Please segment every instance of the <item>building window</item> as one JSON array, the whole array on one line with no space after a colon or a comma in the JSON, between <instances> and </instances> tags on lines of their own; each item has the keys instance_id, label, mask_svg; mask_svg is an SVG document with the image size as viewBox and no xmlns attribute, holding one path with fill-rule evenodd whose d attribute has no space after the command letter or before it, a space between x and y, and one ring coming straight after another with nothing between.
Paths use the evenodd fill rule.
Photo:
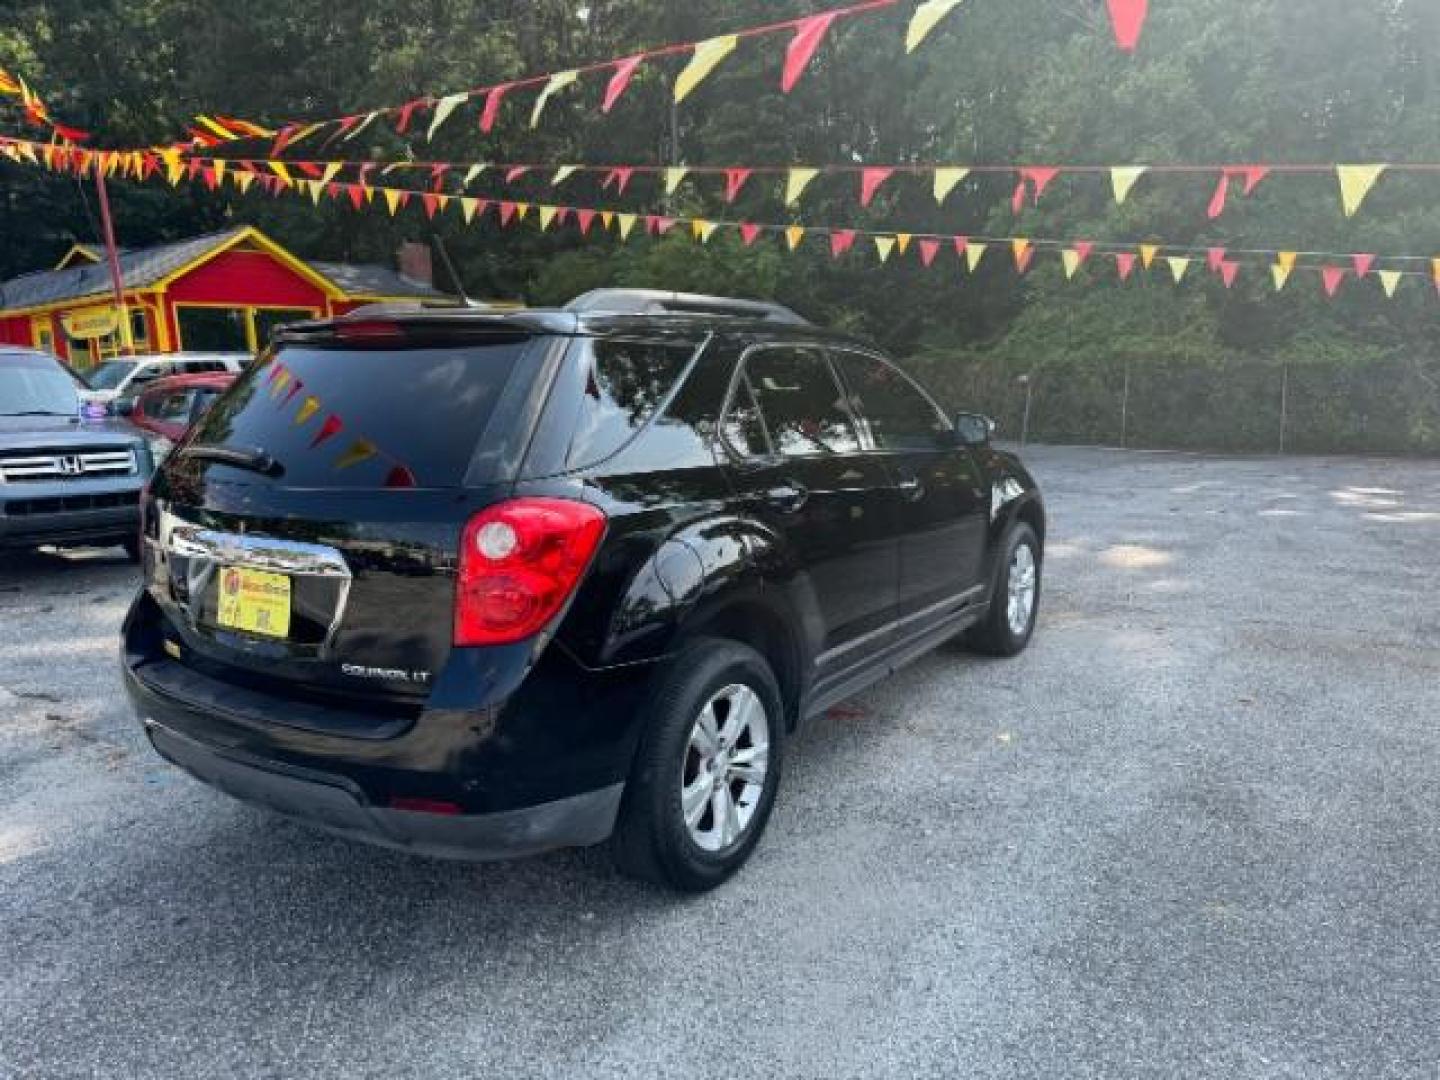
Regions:
<instances>
[{"instance_id":1,"label":"building window","mask_svg":"<svg viewBox=\"0 0 1440 1080\"><path fill-rule=\"evenodd\" d=\"M248 312L240 308L212 307L176 305L176 313L179 331L179 350L193 352L249 352Z\"/></svg>"}]
</instances>

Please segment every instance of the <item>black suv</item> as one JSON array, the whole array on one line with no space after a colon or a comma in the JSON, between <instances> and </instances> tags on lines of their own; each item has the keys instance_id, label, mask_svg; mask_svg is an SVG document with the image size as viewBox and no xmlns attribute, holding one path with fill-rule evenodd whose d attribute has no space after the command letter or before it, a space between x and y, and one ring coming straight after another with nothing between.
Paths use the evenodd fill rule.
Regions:
<instances>
[{"instance_id":1,"label":"black suv","mask_svg":"<svg viewBox=\"0 0 1440 1080\"><path fill-rule=\"evenodd\" d=\"M147 444L133 428L83 420L76 376L53 357L43 353L0 346L0 549L47 545L123 545L133 558L139 555L138 529L140 493L153 464Z\"/></svg>"},{"instance_id":2,"label":"black suv","mask_svg":"<svg viewBox=\"0 0 1440 1080\"><path fill-rule=\"evenodd\" d=\"M715 886L745 861L763 831L780 781L783 745L799 724L963 631L979 650L1009 656L1025 648L1034 626L1046 521L1035 483L1015 458L992 448L983 417L948 418L916 383L872 348L810 325L784 308L742 301L618 290L586 295L565 309L499 313L450 309L373 312L290 328L187 437L157 474L144 504L145 584L124 625L124 681L157 751L226 792L347 835L437 855L484 859L610 841L623 870L686 890Z\"/></svg>"}]
</instances>

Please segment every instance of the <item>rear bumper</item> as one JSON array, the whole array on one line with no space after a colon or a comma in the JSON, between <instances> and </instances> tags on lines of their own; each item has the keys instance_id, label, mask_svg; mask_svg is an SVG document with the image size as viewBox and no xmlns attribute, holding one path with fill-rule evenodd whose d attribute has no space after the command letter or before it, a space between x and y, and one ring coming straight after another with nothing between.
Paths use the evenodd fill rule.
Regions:
<instances>
[{"instance_id":1,"label":"rear bumper","mask_svg":"<svg viewBox=\"0 0 1440 1080\"><path fill-rule=\"evenodd\" d=\"M558 848L586 846L604 841L612 833L623 789L621 784L528 808L491 814L446 816L370 806L357 786L336 775L248 758L233 751L223 751L187 737L155 721L147 720L144 727L155 750L163 757L208 784L239 799L345 837L435 857L466 860L494 860L530 855Z\"/></svg>"}]
</instances>

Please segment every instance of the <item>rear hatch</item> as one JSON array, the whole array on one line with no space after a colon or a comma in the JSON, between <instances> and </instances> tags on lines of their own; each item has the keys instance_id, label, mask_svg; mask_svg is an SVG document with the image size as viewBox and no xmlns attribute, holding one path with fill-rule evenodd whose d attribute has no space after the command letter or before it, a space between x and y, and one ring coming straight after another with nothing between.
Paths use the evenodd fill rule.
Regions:
<instances>
[{"instance_id":1,"label":"rear hatch","mask_svg":"<svg viewBox=\"0 0 1440 1080\"><path fill-rule=\"evenodd\" d=\"M519 332L407 335L390 326L359 333L347 343L319 336L283 345L239 380L177 448L157 480L147 533L153 540L149 590L182 633L185 663L223 678L243 672L247 684L272 683L287 693L378 702L423 697L451 648L457 548L464 523L477 511L509 494L551 367L563 352L563 339Z\"/></svg>"}]
</instances>

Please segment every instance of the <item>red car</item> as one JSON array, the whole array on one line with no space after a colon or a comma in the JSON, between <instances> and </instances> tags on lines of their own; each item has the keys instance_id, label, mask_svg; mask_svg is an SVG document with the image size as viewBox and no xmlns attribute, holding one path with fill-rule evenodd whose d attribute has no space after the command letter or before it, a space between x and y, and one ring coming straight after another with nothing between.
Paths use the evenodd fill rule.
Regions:
<instances>
[{"instance_id":1,"label":"red car","mask_svg":"<svg viewBox=\"0 0 1440 1080\"><path fill-rule=\"evenodd\" d=\"M148 433L173 443L178 441L195 421L199 419L222 393L229 388L238 376L232 373L211 372L160 378L147 385L134 401L128 416L130 422Z\"/></svg>"}]
</instances>

